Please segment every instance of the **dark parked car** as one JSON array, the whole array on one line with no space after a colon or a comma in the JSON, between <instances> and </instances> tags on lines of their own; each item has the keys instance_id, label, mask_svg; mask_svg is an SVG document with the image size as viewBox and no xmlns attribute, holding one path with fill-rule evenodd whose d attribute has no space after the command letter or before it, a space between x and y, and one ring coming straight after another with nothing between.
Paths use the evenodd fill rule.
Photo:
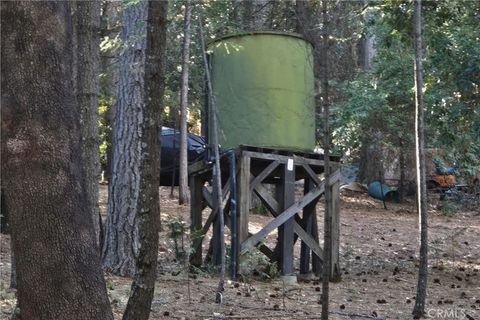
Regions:
<instances>
[{"instance_id":1,"label":"dark parked car","mask_svg":"<svg viewBox=\"0 0 480 320\"><path fill-rule=\"evenodd\" d=\"M179 160L180 132L172 128L162 127L161 134L161 168L160 185L165 186L171 186L175 175L175 185L178 185L179 165ZM187 139L187 152L189 165L197 161L204 160L206 153L206 143L203 137L192 134L189 133Z\"/></svg>"}]
</instances>

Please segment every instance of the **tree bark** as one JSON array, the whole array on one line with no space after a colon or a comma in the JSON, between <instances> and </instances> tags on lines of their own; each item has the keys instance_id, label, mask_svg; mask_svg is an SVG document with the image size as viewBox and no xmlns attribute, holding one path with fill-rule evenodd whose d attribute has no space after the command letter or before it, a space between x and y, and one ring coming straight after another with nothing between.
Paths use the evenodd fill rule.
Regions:
<instances>
[{"instance_id":1,"label":"tree bark","mask_svg":"<svg viewBox=\"0 0 480 320\"><path fill-rule=\"evenodd\" d=\"M102 261L105 269L115 274L123 276L134 276L136 272L135 256L139 249L138 225L137 214L139 210L141 174L142 136L142 128L145 117L145 92L144 75L146 55L146 26L148 7L147 2L141 0L140 2L126 6L123 13L123 28L122 35L123 53L121 57L120 64L113 147L112 171L109 186L108 213L104 244L102 250Z\"/></svg>"},{"instance_id":2,"label":"tree bark","mask_svg":"<svg viewBox=\"0 0 480 320\"><path fill-rule=\"evenodd\" d=\"M253 1L255 0L243 0L242 2L241 0L242 8L242 22L241 29L249 31L251 31L253 27L253 20L254 22L253 13Z\"/></svg>"},{"instance_id":3,"label":"tree bark","mask_svg":"<svg viewBox=\"0 0 480 320\"><path fill-rule=\"evenodd\" d=\"M415 94L416 124L415 128L416 138L416 170L417 192L417 207L419 219L420 239L420 262L416 297L413 312L415 318L423 317L425 314L425 304L427 287L428 269L428 220L427 197L425 171L425 146L424 123L423 80L422 49L421 14L421 0L414 0L414 23L415 45Z\"/></svg>"},{"instance_id":4,"label":"tree bark","mask_svg":"<svg viewBox=\"0 0 480 320\"><path fill-rule=\"evenodd\" d=\"M82 133L82 160L85 170L86 200L85 205L92 219L96 237L96 244L99 249L100 245L100 226L98 201L99 197L100 161L99 149L98 106L99 82L99 43L100 5L100 1L78 1L76 4L76 19L77 23L76 28L77 43L76 50L77 57L76 84L77 88L76 92L80 110L80 117Z\"/></svg>"},{"instance_id":5,"label":"tree bark","mask_svg":"<svg viewBox=\"0 0 480 320\"><path fill-rule=\"evenodd\" d=\"M310 42L313 46L314 72L314 77L316 80L316 89L317 94L315 96L315 112L318 118L321 113L322 107L321 90L319 83L322 76L322 41L321 34L315 26L317 18L314 13L316 10L315 5L315 1L311 0L298 0L295 5L296 25L296 31L304 36L306 40ZM317 140L319 140L319 132L317 129L316 136Z\"/></svg>"},{"instance_id":6,"label":"tree bark","mask_svg":"<svg viewBox=\"0 0 480 320\"><path fill-rule=\"evenodd\" d=\"M405 183L406 185L406 177L405 173L406 169L406 155L405 155L408 151L405 147L405 142L404 144L403 139L399 139L399 161L400 177L397 189L399 196L399 202L403 202L405 198L406 190Z\"/></svg>"},{"instance_id":7,"label":"tree bark","mask_svg":"<svg viewBox=\"0 0 480 320\"><path fill-rule=\"evenodd\" d=\"M17 296L22 319L113 319L100 264L99 254L95 247L95 238L91 216L84 205L86 201L86 189L82 162L80 114L71 77L73 58L71 8L68 2L25 2L1 2L1 15L2 31L1 35L2 141L2 175L7 206L10 210L13 250L16 258L17 276Z\"/></svg>"},{"instance_id":8,"label":"tree bark","mask_svg":"<svg viewBox=\"0 0 480 320\"><path fill-rule=\"evenodd\" d=\"M324 249L322 275L322 293L321 297L322 305L321 320L328 320L329 314L329 285L331 269L331 262L332 258L331 254L332 214L331 209L332 197L330 185L330 162L329 164L330 148L329 116L328 73L328 25L327 0L323 0L322 3L322 40L321 63L322 74L321 81L321 90L323 114L324 163L325 177L325 198L324 221Z\"/></svg>"},{"instance_id":9,"label":"tree bark","mask_svg":"<svg viewBox=\"0 0 480 320\"><path fill-rule=\"evenodd\" d=\"M311 28L312 22L311 20L312 16L310 0L297 0L295 3L295 8L296 24L295 31L298 33L303 35L306 39L311 41Z\"/></svg>"},{"instance_id":10,"label":"tree bark","mask_svg":"<svg viewBox=\"0 0 480 320\"><path fill-rule=\"evenodd\" d=\"M159 193L160 161L160 148L159 137L161 112L163 108L166 38L168 1L148 1L148 10L144 91L145 95L145 105L144 118L141 128L141 142L140 193L136 216L138 223L137 229L139 240L139 246L135 253L136 272L123 320L148 320L155 287L158 251L158 234L160 226Z\"/></svg>"},{"instance_id":11,"label":"tree bark","mask_svg":"<svg viewBox=\"0 0 480 320\"><path fill-rule=\"evenodd\" d=\"M189 69L190 47L190 42L191 34L190 36L191 14L192 8L190 0L186 0L185 5L184 30L183 52L182 71L181 88L180 111L180 144L179 179L179 204L184 204L189 203L188 169L188 157L187 150L188 146L187 139L187 111L188 103Z\"/></svg>"},{"instance_id":12,"label":"tree bark","mask_svg":"<svg viewBox=\"0 0 480 320\"><path fill-rule=\"evenodd\" d=\"M12 288L16 289L17 287L16 260L15 255L13 249L13 243L11 240L10 245L11 270L10 283L10 288Z\"/></svg>"},{"instance_id":13,"label":"tree bark","mask_svg":"<svg viewBox=\"0 0 480 320\"><path fill-rule=\"evenodd\" d=\"M233 10L233 17L232 17L235 22L235 24L236 28L240 28L242 24L241 5L242 4L241 0L232 0Z\"/></svg>"},{"instance_id":14,"label":"tree bark","mask_svg":"<svg viewBox=\"0 0 480 320\"><path fill-rule=\"evenodd\" d=\"M113 49L100 52L100 67L102 76L100 79L100 93L107 98L115 98L116 90L118 86L119 72L118 64L120 54L118 49ZM109 0L102 2L100 33L100 37L102 40L107 37L112 41L117 37L119 33L121 16L120 9L122 4L120 1ZM111 127L107 132L107 138L106 162L103 167L104 173L104 178L109 181L111 176L112 168L114 128L116 105L114 102L107 110L106 119L106 126Z\"/></svg>"}]
</instances>

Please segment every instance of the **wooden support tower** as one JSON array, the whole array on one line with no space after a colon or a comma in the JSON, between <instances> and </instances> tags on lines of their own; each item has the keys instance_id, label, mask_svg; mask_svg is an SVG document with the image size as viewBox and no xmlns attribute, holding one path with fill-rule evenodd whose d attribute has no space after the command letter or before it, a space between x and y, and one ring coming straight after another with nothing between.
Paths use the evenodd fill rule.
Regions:
<instances>
[{"instance_id":1,"label":"wooden support tower","mask_svg":"<svg viewBox=\"0 0 480 320\"><path fill-rule=\"evenodd\" d=\"M316 205L326 188L331 188L333 200L331 204L332 220L332 249L332 262L330 279L336 281L340 279L339 254L339 183L340 175L339 170L334 170L327 187L319 177L324 171L323 155L309 153L302 153L280 150L242 146L235 149L236 169L236 195L231 192L231 177L228 157L222 156L221 162L225 223L231 229L231 201L233 196L236 206L236 239L230 243L239 265L241 266L247 252L256 247L270 259L278 263L282 275L289 276L295 274L294 261L294 246L297 240L301 241L299 272L302 274L314 273L320 276L323 252L319 242L319 234L316 211ZM216 213L213 209L204 222L203 213L207 207L214 208L212 190L208 185L212 178L212 165L202 161L193 164L190 168L192 252L190 258L191 264L198 267L202 265L202 248L203 238L213 224L213 235L207 259L217 266L220 259L217 248L219 238ZM273 217L259 232L253 234L248 230L252 194L256 194ZM278 232L278 244L274 251L261 242L276 228ZM304 179L302 197L296 198L295 182ZM275 185L274 195L266 188L265 184ZM338 166L338 158L330 157L334 169ZM242 271L235 264L233 274Z\"/></svg>"}]
</instances>

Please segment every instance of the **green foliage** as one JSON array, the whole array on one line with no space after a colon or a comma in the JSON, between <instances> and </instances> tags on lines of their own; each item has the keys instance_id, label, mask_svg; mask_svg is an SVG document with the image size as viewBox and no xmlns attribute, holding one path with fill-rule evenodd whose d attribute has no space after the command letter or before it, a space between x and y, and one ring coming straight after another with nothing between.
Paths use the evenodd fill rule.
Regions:
<instances>
[{"instance_id":1,"label":"green foliage","mask_svg":"<svg viewBox=\"0 0 480 320\"><path fill-rule=\"evenodd\" d=\"M172 239L177 240L181 238L185 235L186 229L186 225L184 220L181 217L179 218L172 219L166 223L168 227L170 232L169 235Z\"/></svg>"},{"instance_id":2,"label":"green foliage","mask_svg":"<svg viewBox=\"0 0 480 320\"><path fill-rule=\"evenodd\" d=\"M269 213L266 207L262 204L261 204L258 206L253 208L254 215L255 214L261 215L264 216L269 216Z\"/></svg>"},{"instance_id":3,"label":"green foliage","mask_svg":"<svg viewBox=\"0 0 480 320\"><path fill-rule=\"evenodd\" d=\"M167 222L167 225L170 231L169 236L174 242L174 246L176 258L181 260L186 258L186 253L184 244L185 240L186 226L184 219L180 217L178 218L174 218Z\"/></svg>"},{"instance_id":4,"label":"green foliage","mask_svg":"<svg viewBox=\"0 0 480 320\"><path fill-rule=\"evenodd\" d=\"M99 128L100 144L99 148L100 156L100 161L103 167L107 162L107 150L111 143L112 142L108 140L111 133L112 128L108 123L107 117L107 113L110 107L112 107L113 101L113 97L108 97L101 95L99 99L98 116L99 114Z\"/></svg>"},{"instance_id":5,"label":"green foliage","mask_svg":"<svg viewBox=\"0 0 480 320\"><path fill-rule=\"evenodd\" d=\"M458 201L450 200L444 200L442 203L442 205L441 210L444 215L448 216L452 216L459 212L462 207L460 203Z\"/></svg>"},{"instance_id":6,"label":"green foliage","mask_svg":"<svg viewBox=\"0 0 480 320\"><path fill-rule=\"evenodd\" d=\"M241 276L246 277L250 275L256 275L265 280L272 280L279 277L280 273L277 266L277 263L271 261L262 253L257 249L251 249L246 255L243 261L240 266L240 269L244 272Z\"/></svg>"},{"instance_id":7,"label":"green foliage","mask_svg":"<svg viewBox=\"0 0 480 320\"><path fill-rule=\"evenodd\" d=\"M381 2L369 2L367 7L361 2L329 1L330 22L329 35L330 40L328 69L332 107L332 138L335 152L355 158L362 147L369 144L374 136L380 136L381 147L398 156L401 148L413 149L414 112L413 45L412 25L413 7L411 0L388 0ZM480 42L478 36L479 1L423 1L424 68L427 147L449 150L448 161L458 160L463 174L471 174L480 169L480 109L478 105L480 90ZM233 15L233 1L208 0L201 2L191 2L194 7L192 13L189 94L189 128L199 129L200 114L204 104L204 68L198 36L199 11L203 16L207 41L226 34L244 31L248 25L237 25ZM169 3L163 125L176 127L179 102L183 35L184 0L173 0ZM272 30L293 31L296 25L294 4L288 1L268 3L268 23ZM369 70L359 70L357 46L361 37L373 36L376 55ZM102 39L101 48L103 55L117 55L122 49L119 33L110 32ZM311 11L314 18L313 30L321 30L320 11L315 4ZM109 30L120 30L118 19L113 21L106 21ZM102 87L113 82L107 71L101 78ZM139 0L124 0L123 7L137 4ZM109 128L105 126L101 131L103 142ZM107 142L101 148L103 162ZM100 106L111 105L110 98ZM321 133L321 121L317 121L318 129Z\"/></svg>"},{"instance_id":8,"label":"green foliage","mask_svg":"<svg viewBox=\"0 0 480 320\"><path fill-rule=\"evenodd\" d=\"M454 2L425 2L423 9L423 17L425 118L427 134L427 147L449 150L451 160L459 160L464 172L471 173L478 169L480 162L480 112L478 107L480 82L480 42L478 36L478 17L480 10L480 3L471 1L456 1ZM358 154L360 147L369 140L374 132L382 132L383 136L382 143L398 153L400 145L407 145L413 148L414 110L413 52L411 19L412 7L410 2L393 0L374 7L366 28L375 38L376 55L371 69L357 74L353 80L344 83L345 99L335 104L333 108L337 116L333 124L333 138L338 151L354 156Z\"/></svg>"},{"instance_id":9,"label":"green foliage","mask_svg":"<svg viewBox=\"0 0 480 320\"><path fill-rule=\"evenodd\" d=\"M118 34L111 38L108 36L106 36L101 40L100 45L100 51L103 52L110 52L118 50L121 48L121 42L120 37Z\"/></svg>"}]
</instances>

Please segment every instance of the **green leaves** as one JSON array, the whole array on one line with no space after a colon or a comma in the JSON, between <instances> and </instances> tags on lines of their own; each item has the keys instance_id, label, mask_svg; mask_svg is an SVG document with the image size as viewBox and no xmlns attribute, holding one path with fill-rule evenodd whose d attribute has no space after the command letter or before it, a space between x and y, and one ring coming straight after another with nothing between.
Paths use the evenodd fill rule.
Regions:
<instances>
[{"instance_id":1,"label":"green leaves","mask_svg":"<svg viewBox=\"0 0 480 320\"><path fill-rule=\"evenodd\" d=\"M465 171L472 171L480 165L480 114L478 102L480 98L480 39L478 35L478 18L480 11L480 3L475 1L457 1L453 2L428 2L424 8L425 94L425 119L427 128L427 146L448 150L452 159L460 160ZM398 141L402 140L411 143L414 123L413 116L413 49L411 38L410 4L405 1L391 0L380 5L369 20L369 32L374 35L376 54L371 70L358 73L353 80L346 82L343 87L347 99L334 107L337 112L337 118L335 122L335 142L340 150L349 150L354 155L360 145L357 141L367 141L372 131L379 130L385 134L383 142L394 150L398 150Z\"/></svg>"}]
</instances>

